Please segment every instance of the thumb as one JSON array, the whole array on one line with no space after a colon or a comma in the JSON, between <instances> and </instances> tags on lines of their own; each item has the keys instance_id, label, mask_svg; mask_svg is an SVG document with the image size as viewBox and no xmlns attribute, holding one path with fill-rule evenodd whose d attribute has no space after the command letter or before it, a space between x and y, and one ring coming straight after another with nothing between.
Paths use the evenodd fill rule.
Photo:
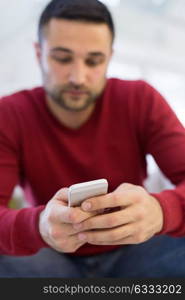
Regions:
<instances>
[{"instance_id":1,"label":"thumb","mask_svg":"<svg viewBox=\"0 0 185 300\"><path fill-rule=\"evenodd\" d=\"M67 202L68 200L68 188L66 187L63 188L57 191L55 195L54 196L55 199L58 200Z\"/></svg>"},{"instance_id":2,"label":"thumb","mask_svg":"<svg viewBox=\"0 0 185 300\"><path fill-rule=\"evenodd\" d=\"M122 190L120 191L125 190L132 190L134 187L134 185L129 183L123 183L119 185L115 190L115 191L119 191Z\"/></svg>"}]
</instances>

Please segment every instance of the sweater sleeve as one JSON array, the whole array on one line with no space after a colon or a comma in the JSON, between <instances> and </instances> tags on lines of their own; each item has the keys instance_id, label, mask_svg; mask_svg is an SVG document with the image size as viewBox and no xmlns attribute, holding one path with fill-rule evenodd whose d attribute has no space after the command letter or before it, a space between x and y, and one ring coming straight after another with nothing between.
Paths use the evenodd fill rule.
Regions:
<instances>
[{"instance_id":1,"label":"sweater sleeve","mask_svg":"<svg viewBox=\"0 0 185 300\"><path fill-rule=\"evenodd\" d=\"M33 207L16 210L10 209L8 205L10 199L14 188L21 180L21 165L20 158L21 154L19 142L20 139L18 133L17 127L14 121L12 111L10 114L10 109L5 100L6 99L0 99L0 254L15 255L30 255L36 253L41 248L47 246L42 239L39 233L38 224L39 213L43 210L44 206Z\"/></svg>"},{"instance_id":2,"label":"sweater sleeve","mask_svg":"<svg viewBox=\"0 0 185 300\"><path fill-rule=\"evenodd\" d=\"M185 236L185 158L185 129L178 119L176 115L169 105L162 96L161 94L148 84L144 83L142 94L144 101L142 101L142 113L140 113L141 118L139 122L140 130L140 136L145 149L145 154L150 153L154 158L157 164L163 173L176 187L172 190L165 190L159 193L153 193L152 195L160 202L164 215L164 223L162 231L158 234L168 234L172 236Z\"/></svg>"}]
</instances>

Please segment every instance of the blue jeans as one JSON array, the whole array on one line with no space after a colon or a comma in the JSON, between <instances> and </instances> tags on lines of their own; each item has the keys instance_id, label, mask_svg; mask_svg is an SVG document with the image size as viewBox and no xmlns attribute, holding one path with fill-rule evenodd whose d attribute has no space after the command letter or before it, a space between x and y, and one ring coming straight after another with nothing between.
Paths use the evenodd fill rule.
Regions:
<instances>
[{"instance_id":1,"label":"blue jeans","mask_svg":"<svg viewBox=\"0 0 185 300\"><path fill-rule=\"evenodd\" d=\"M137 245L132 245L124 246L116 250L102 254L90 256L77 257L67 254L60 253L48 248L43 249L36 254L31 256L18 257L6 256L0 256L0 277L41 277L45 278L49 277L70 278L92 278L95 277L130 278L185 278L185 238L173 238L166 236L156 236L148 241Z\"/></svg>"}]
</instances>

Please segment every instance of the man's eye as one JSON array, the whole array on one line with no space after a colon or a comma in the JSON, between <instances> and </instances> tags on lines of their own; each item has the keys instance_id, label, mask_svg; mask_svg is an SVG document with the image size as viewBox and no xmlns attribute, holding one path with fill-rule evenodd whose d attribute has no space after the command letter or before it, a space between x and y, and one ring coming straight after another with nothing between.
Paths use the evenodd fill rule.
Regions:
<instances>
[{"instance_id":1,"label":"man's eye","mask_svg":"<svg viewBox=\"0 0 185 300\"><path fill-rule=\"evenodd\" d=\"M54 60L60 63L65 64L70 63L72 60L72 58L70 57L61 58L57 57L53 57Z\"/></svg>"},{"instance_id":2,"label":"man's eye","mask_svg":"<svg viewBox=\"0 0 185 300\"><path fill-rule=\"evenodd\" d=\"M89 66L93 66L91 67L96 66L102 63L103 61L103 59L86 59L86 64Z\"/></svg>"}]
</instances>

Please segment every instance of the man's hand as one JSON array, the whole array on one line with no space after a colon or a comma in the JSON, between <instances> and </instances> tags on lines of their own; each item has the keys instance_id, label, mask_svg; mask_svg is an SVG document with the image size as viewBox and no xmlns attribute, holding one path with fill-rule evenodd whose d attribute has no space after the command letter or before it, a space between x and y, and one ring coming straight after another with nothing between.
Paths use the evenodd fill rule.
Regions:
<instances>
[{"instance_id":1,"label":"man's hand","mask_svg":"<svg viewBox=\"0 0 185 300\"><path fill-rule=\"evenodd\" d=\"M96 214L92 212L85 212L79 207L72 208L67 206L67 188L63 188L57 192L54 196L47 204L44 210L41 212L39 222L39 229L42 239L49 245L54 249L60 252L74 252L87 241L79 241L77 234L79 230L74 229L74 224L79 223L86 220Z\"/></svg>"},{"instance_id":2,"label":"man's hand","mask_svg":"<svg viewBox=\"0 0 185 300\"><path fill-rule=\"evenodd\" d=\"M101 211L102 209L119 207L120 209L113 212L97 215L75 224L74 228L82 232L78 234L79 241L84 241L91 244L102 245L138 244L147 240L162 229L163 223L163 214L161 206L157 200L146 192L142 187L130 184L121 184L115 191L106 195L92 198L87 200L82 203L82 210L90 212Z\"/></svg>"}]
</instances>

